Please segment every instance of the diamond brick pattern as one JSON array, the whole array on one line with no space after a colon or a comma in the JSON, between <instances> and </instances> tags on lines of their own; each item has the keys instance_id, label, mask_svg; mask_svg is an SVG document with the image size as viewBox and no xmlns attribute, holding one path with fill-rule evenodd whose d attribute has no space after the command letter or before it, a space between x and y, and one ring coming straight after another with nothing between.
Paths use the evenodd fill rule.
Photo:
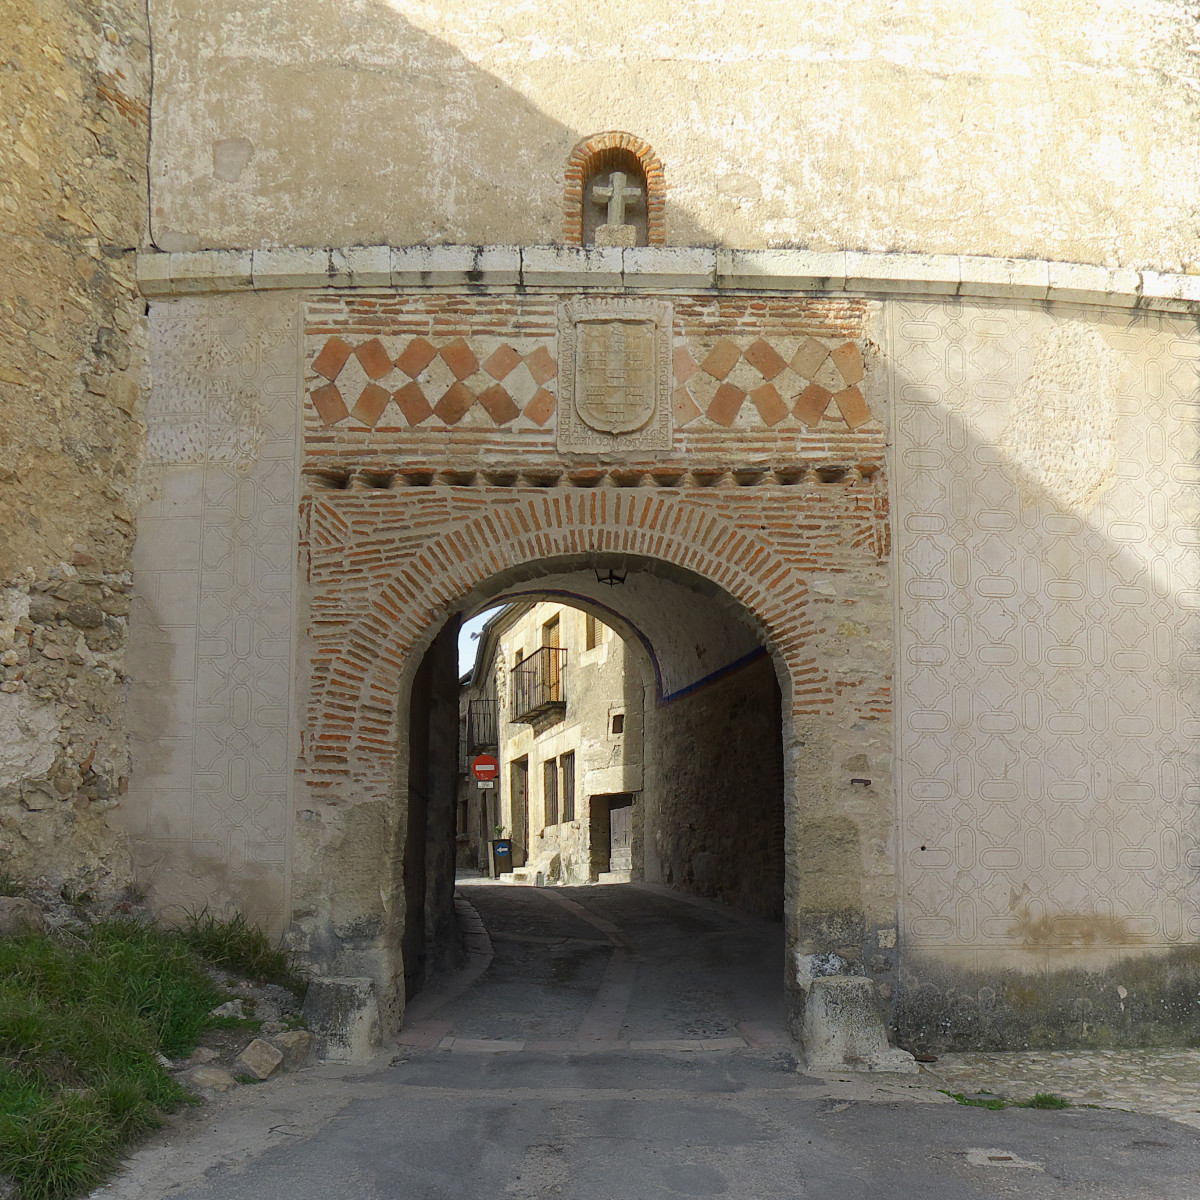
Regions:
<instances>
[{"instance_id":1,"label":"diamond brick pattern","mask_svg":"<svg viewBox=\"0 0 1200 1200\"><path fill-rule=\"evenodd\" d=\"M853 430L867 423L871 418L870 411L858 387L848 387L834 395L834 401L847 425Z\"/></svg>"},{"instance_id":2,"label":"diamond brick pattern","mask_svg":"<svg viewBox=\"0 0 1200 1200\"><path fill-rule=\"evenodd\" d=\"M372 382L364 388L351 412L353 417L367 425L373 427L379 420L391 398L390 393L384 388Z\"/></svg>"},{"instance_id":3,"label":"diamond brick pattern","mask_svg":"<svg viewBox=\"0 0 1200 1200\"><path fill-rule=\"evenodd\" d=\"M521 356L510 346L506 344L497 348L488 358L484 364L484 370L498 381L504 380L522 361Z\"/></svg>"},{"instance_id":4,"label":"diamond brick pattern","mask_svg":"<svg viewBox=\"0 0 1200 1200\"><path fill-rule=\"evenodd\" d=\"M744 354L745 360L758 370L765 380L769 381L774 379L788 364L779 354L770 343L760 338L747 349ZM856 350L851 343L845 344Z\"/></svg>"},{"instance_id":5,"label":"diamond brick pattern","mask_svg":"<svg viewBox=\"0 0 1200 1200\"><path fill-rule=\"evenodd\" d=\"M708 410L708 415L711 420L725 427L731 427L736 419L746 398L746 392L730 383L722 383L716 392Z\"/></svg>"},{"instance_id":6,"label":"diamond brick pattern","mask_svg":"<svg viewBox=\"0 0 1200 1200\"><path fill-rule=\"evenodd\" d=\"M321 351L313 361L313 371L329 380L335 379L354 349L341 338L332 337L325 344Z\"/></svg>"},{"instance_id":7,"label":"diamond brick pattern","mask_svg":"<svg viewBox=\"0 0 1200 1200\"><path fill-rule=\"evenodd\" d=\"M475 409L497 427L509 426L523 418L542 428L552 419L558 401L553 383L557 375L557 362L544 341L526 343L480 339L477 347L460 336L439 344L420 336L406 338L372 337L353 345L337 335L326 338L310 364L317 378L311 382L309 396L324 426L333 426L351 420L369 428L402 424L413 427L434 419L448 426L458 426ZM351 406L345 398L356 397ZM474 417L466 423L478 425Z\"/></svg>"},{"instance_id":8,"label":"diamond brick pattern","mask_svg":"<svg viewBox=\"0 0 1200 1200\"><path fill-rule=\"evenodd\" d=\"M335 424L349 416L349 411L339 390L332 382L314 389L311 394L312 401L325 425Z\"/></svg>"},{"instance_id":9,"label":"diamond brick pattern","mask_svg":"<svg viewBox=\"0 0 1200 1200\"><path fill-rule=\"evenodd\" d=\"M677 405L677 425L695 420L691 406L720 428L742 427L749 418L742 402L749 395L758 420L769 429L790 423L809 428L843 426L855 431L875 420L860 384L865 378L865 364L860 347L851 341L831 343L813 336L793 338L749 339L744 347L734 338L724 337L707 346L677 345L673 358L677 387L686 387L686 394Z\"/></svg>"},{"instance_id":10,"label":"diamond brick pattern","mask_svg":"<svg viewBox=\"0 0 1200 1200\"><path fill-rule=\"evenodd\" d=\"M547 384L557 376L558 366L556 361L544 346L540 346L525 358L526 364L535 382L542 386Z\"/></svg>"},{"instance_id":11,"label":"diamond brick pattern","mask_svg":"<svg viewBox=\"0 0 1200 1200\"><path fill-rule=\"evenodd\" d=\"M433 409L419 385L411 381L393 393L392 398L409 426L416 426L433 415Z\"/></svg>"},{"instance_id":12,"label":"diamond brick pattern","mask_svg":"<svg viewBox=\"0 0 1200 1200\"><path fill-rule=\"evenodd\" d=\"M398 369L411 378L416 379L432 361L437 355L437 349L430 342L423 338L414 338L407 345L402 353L396 358L395 363Z\"/></svg>"},{"instance_id":13,"label":"diamond brick pattern","mask_svg":"<svg viewBox=\"0 0 1200 1200\"><path fill-rule=\"evenodd\" d=\"M473 375L479 369L479 362L464 339L460 337L445 345L439 350L439 354L459 382Z\"/></svg>"},{"instance_id":14,"label":"diamond brick pattern","mask_svg":"<svg viewBox=\"0 0 1200 1200\"><path fill-rule=\"evenodd\" d=\"M479 403L498 426L508 424L520 415L520 410L507 391L502 387L496 384L482 392L479 397Z\"/></svg>"},{"instance_id":15,"label":"diamond brick pattern","mask_svg":"<svg viewBox=\"0 0 1200 1200\"><path fill-rule=\"evenodd\" d=\"M702 415L702 411L697 404L686 387L675 388L672 399L674 423L678 427L683 427Z\"/></svg>"},{"instance_id":16,"label":"diamond brick pattern","mask_svg":"<svg viewBox=\"0 0 1200 1200\"><path fill-rule=\"evenodd\" d=\"M811 427L819 423L828 409L833 393L819 384L811 382L795 400L794 415L804 424Z\"/></svg>"},{"instance_id":17,"label":"diamond brick pattern","mask_svg":"<svg viewBox=\"0 0 1200 1200\"><path fill-rule=\"evenodd\" d=\"M456 425L467 413L475 399L469 388L459 381L449 387L434 407L434 413L448 425Z\"/></svg>"},{"instance_id":18,"label":"diamond brick pattern","mask_svg":"<svg viewBox=\"0 0 1200 1200\"><path fill-rule=\"evenodd\" d=\"M789 409L772 383L766 383L749 394L761 418L766 425L773 426L786 418L789 414ZM780 369L786 365L780 359Z\"/></svg>"},{"instance_id":19,"label":"diamond brick pattern","mask_svg":"<svg viewBox=\"0 0 1200 1200\"><path fill-rule=\"evenodd\" d=\"M393 369L393 363L379 338L374 338L356 347L354 353L369 378L373 380L381 379Z\"/></svg>"},{"instance_id":20,"label":"diamond brick pattern","mask_svg":"<svg viewBox=\"0 0 1200 1200\"><path fill-rule=\"evenodd\" d=\"M544 388L540 388L527 404L524 410L524 415L538 426L544 426L553 414L557 404L557 396L552 392Z\"/></svg>"},{"instance_id":21,"label":"diamond brick pattern","mask_svg":"<svg viewBox=\"0 0 1200 1200\"><path fill-rule=\"evenodd\" d=\"M552 338L531 344L512 339L455 337L442 341L421 336L405 338L374 336L354 344L337 335L327 337L312 360L311 398L324 426L350 421L372 428L403 423L411 428L433 419L448 426L490 424L544 427L553 417L558 369ZM711 428L751 427L811 429L841 427L856 431L875 421L863 389L866 367L858 344L815 337L719 337L708 343L688 341L677 332L672 354L674 423L680 427L700 420Z\"/></svg>"},{"instance_id":22,"label":"diamond brick pattern","mask_svg":"<svg viewBox=\"0 0 1200 1200\"><path fill-rule=\"evenodd\" d=\"M702 369L715 380L724 381L742 356L741 351L735 343L728 339L721 339L713 347L701 365Z\"/></svg>"}]
</instances>

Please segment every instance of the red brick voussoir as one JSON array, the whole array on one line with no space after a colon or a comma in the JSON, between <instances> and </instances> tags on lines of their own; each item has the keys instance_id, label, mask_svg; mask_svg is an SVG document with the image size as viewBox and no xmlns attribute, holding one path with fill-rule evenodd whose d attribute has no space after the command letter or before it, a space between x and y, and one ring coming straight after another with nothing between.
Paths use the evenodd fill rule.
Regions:
<instances>
[{"instance_id":1,"label":"red brick voussoir","mask_svg":"<svg viewBox=\"0 0 1200 1200\"><path fill-rule=\"evenodd\" d=\"M757 620L790 679L795 713L829 711L833 689L815 664L807 585L799 571L760 537L753 507L731 520L719 493L702 489L673 492L521 488L437 489L415 488L375 493L322 492L304 501L302 552L310 585L311 682L301 765L310 787L344 789L348 784L358 799L386 799L391 789L396 746L394 726L404 686L436 632L464 598L496 576L527 565L568 555L610 552L657 559L691 571L721 586Z\"/></svg>"}]
</instances>

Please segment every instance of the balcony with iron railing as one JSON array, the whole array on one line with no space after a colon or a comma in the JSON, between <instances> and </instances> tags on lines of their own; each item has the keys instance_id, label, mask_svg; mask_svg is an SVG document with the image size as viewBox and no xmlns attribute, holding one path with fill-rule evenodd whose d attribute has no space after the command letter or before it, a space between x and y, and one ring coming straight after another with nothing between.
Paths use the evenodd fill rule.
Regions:
<instances>
[{"instance_id":1,"label":"balcony with iron railing","mask_svg":"<svg viewBox=\"0 0 1200 1200\"><path fill-rule=\"evenodd\" d=\"M551 713L566 711L566 671L567 649L552 647L542 647L514 666L510 673L512 691L511 719L516 722L531 723Z\"/></svg>"},{"instance_id":2,"label":"balcony with iron railing","mask_svg":"<svg viewBox=\"0 0 1200 1200\"><path fill-rule=\"evenodd\" d=\"M479 698L468 701L465 737L468 752L473 753L488 749L495 749L498 745L498 701L494 698Z\"/></svg>"}]
</instances>

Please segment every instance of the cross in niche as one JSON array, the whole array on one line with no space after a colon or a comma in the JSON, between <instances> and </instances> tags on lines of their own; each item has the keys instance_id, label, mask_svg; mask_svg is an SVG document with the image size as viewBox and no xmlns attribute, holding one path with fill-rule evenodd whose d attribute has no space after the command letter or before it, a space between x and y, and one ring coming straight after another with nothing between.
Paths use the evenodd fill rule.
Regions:
<instances>
[{"instance_id":1,"label":"cross in niche","mask_svg":"<svg viewBox=\"0 0 1200 1200\"><path fill-rule=\"evenodd\" d=\"M641 197L641 187L629 185L627 175L621 171L612 171L608 186L594 185L592 189L592 197L593 203L607 206L606 222L610 226L622 226L626 224L626 207L635 205Z\"/></svg>"}]
</instances>

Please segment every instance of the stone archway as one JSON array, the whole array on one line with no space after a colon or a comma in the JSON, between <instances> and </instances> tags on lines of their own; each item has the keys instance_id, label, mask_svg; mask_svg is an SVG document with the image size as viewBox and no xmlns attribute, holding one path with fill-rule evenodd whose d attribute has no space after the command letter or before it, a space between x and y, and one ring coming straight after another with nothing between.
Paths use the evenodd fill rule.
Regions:
<instances>
[{"instance_id":1,"label":"stone archway","mask_svg":"<svg viewBox=\"0 0 1200 1200\"><path fill-rule=\"evenodd\" d=\"M782 693L786 863L785 916L790 952L862 955L865 929L894 919L881 905L868 912L871 896L864 880L861 821L840 810L832 785L833 747L828 725L837 704L835 683L822 662L824 630L813 620L805 574L772 547L765 519L791 524L790 506L764 504L766 496L680 488L640 493L626 490L412 487L315 492L305 499L303 557L310 593L310 638L300 670L308 681L297 805L314 818L299 825L293 893L298 928L332 973L374 977L388 1026L402 1020L399 950L405 918L398 892L390 884L403 857L403 813L397 801L406 778L409 683L427 648L453 612L565 561L584 562L598 555L624 554L659 562L704 580L747 614L773 657Z\"/></svg>"}]
</instances>

